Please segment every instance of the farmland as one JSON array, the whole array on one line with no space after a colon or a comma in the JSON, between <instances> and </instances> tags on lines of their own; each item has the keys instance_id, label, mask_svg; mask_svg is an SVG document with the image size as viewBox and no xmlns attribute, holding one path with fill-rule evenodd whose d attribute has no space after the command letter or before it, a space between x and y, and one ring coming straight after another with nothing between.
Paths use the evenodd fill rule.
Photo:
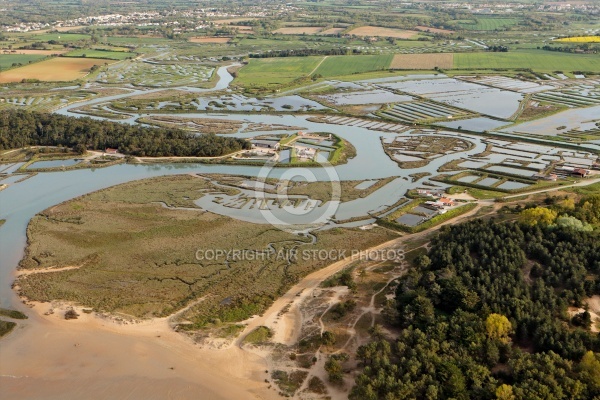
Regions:
<instances>
[{"instance_id":1,"label":"farmland","mask_svg":"<svg viewBox=\"0 0 600 400\"><path fill-rule=\"evenodd\" d=\"M596 35L594 36L581 36L571 37L556 39L557 42L572 43L600 43L600 36Z\"/></svg>"},{"instance_id":2,"label":"farmland","mask_svg":"<svg viewBox=\"0 0 600 400\"><path fill-rule=\"evenodd\" d=\"M137 54L135 53L120 51L94 50L95 49L78 49L69 52L64 55L65 57L88 58L105 59L118 60L122 60L136 57Z\"/></svg>"},{"instance_id":3,"label":"farmland","mask_svg":"<svg viewBox=\"0 0 600 400\"><path fill-rule=\"evenodd\" d=\"M388 28L373 26L365 26L356 28L348 32L349 34L359 36L391 37L401 39L411 39L417 37L418 33L417 31L403 30Z\"/></svg>"},{"instance_id":4,"label":"farmland","mask_svg":"<svg viewBox=\"0 0 600 400\"><path fill-rule=\"evenodd\" d=\"M227 43L231 41L231 37L192 37L188 40L192 43L204 43L219 44L223 44Z\"/></svg>"},{"instance_id":5,"label":"farmland","mask_svg":"<svg viewBox=\"0 0 600 400\"><path fill-rule=\"evenodd\" d=\"M296 57L292 58L279 58L257 59L250 59L248 65L239 71L238 77L234 83L249 87L254 87L258 86L263 87L277 86L287 84L301 77L309 75L319 64L324 57Z\"/></svg>"},{"instance_id":6,"label":"farmland","mask_svg":"<svg viewBox=\"0 0 600 400\"><path fill-rule=\"evenodd\" d=\"M513 26L518 23L518 19L514 18L477 18L476 20L470 21L465 21L460 23L461 27L466 30L483 31L492 31L501 29Z\"/></svg>"},{"instance_id":7,"label":"farmland","mask_svg":"<svg viewBox=\"0 0 600 400\"><path fill-rule=\"evenodd\" d=\"M404 69L408 70L425 69L430 69L438 68L449 69L454 67L454 55L451 53L439 53L437 54L412 54L408 55L400 54L395 55L391 63L390 68L395 69Z\"/></svg>"},{"instance_id":8,"label":"farmland","mask_svg":"<svg viewBox=\"0 0 600 400\"><path fill-rule=\"evenodd\" d=\"M31 37L33 40L46 42L49 41L55 41L60 43L75 42L73 41L87 40L91 38L91 36L86 34L61 33L46 33L39 35L34 35Z\"/></svg>"},{"instance_id":9,"label":"farmland","mask_svg":"<svg viewBox=\"0 0 600 400\"><path fill-rule=\"evenodd\" d=\"M393 57L392 55L366 55L364 56L329 56L320 64L315 73L323 76L324 77L329 77L354 74L358 73L388 69Z\"/></svg>"},{"instance_id":10,"label":"farmland","mask_svg":"<svg viewBox=\"0 0 600 400\"><path fill-rule=\"evenodd\" d=\"M308 35L315 34L319 32L324 28L320 27L312 26L299 27L287 27L278 29L272 32L277 34L294 35L301 35L305 34Z\"/></svg>"},{"instance_id":11,"label":"farmland","mask_svg":"<svg viewBox=\"0 0 600 400\"><path fill-rule=\"evenodd\" d=\"M21 54L10 54L6 55L2 54L4 55L0 55L0 70L7 69L13 67L13 64L21 64L25 65L29 63L41 60L47 56L43 55ZM0 81L4 74L0 75Z\"/></svg>"},{"instance_id":12,"label":"farmland","mask_svg":"<svg viewBox=\"0 0 600 400\"><path fill-rule=\"evenodd\" d=\"M484 240L487 250L449 241L436 250L438 239L461 225L463 219L494 219L490 229L497 233L506 228L534 239L547 230L549 244L562 234L573 235L572 248L590 243L595 256L598 225L598 197L585 204L573 192L597 194L600 177L600 5L598 1L452 2L415 2L316 0L254 2L23 0L4 0L0 17L0 253L0 308L7 300L28 315L0 344L8 354L0 365L0 398L78 398L83 393L101 393L107 397L155 398L273 399L528 398L599 397L600 389L583 370L599 360L579 351L586 332L600 329L600 286L579 268L589 254L565 254L579 275L557 275L556 282L573 283L574 291L530 320L508 316L506 309L487 308L489 282L463 280L468 261L447 265L448 253L461 262L492 251L503 239ZM508 274L526 285L508 286L492 278L494 296L522 286L548 297L551 268L565 269L535 257ZM489 312L507 314L511 327L500 341L486 328ZM556 217L547 228L512 222L546 207ZM540 364L529 384L526 388L516 369ZM531 345L538 335L550 344L557 358ZM545 317L558 320L545 331L533 332ZM420 358L405 362L417 347ZM560 360L566 350L577 356Z\"/></svg>"},{"instance_id":13,"label":"farmland","mask_svg":"<svg viewBox=\"0 0 600 400\"><path fill-rule=\"evenodd\" d=\"M44 61L6 71L1 73L0 78L0 83L18 82L25 80L56 81L70 81L78 79L89 73L91 67L95 65L103 65L107 60L87 58L54 58Z\"/></svg>"},{"instance_id":14,"label":"farmland","mask_svg":"<svg viewBox=\"0 0 600 400\"><path fill-rule=\"evenodd\" d=\"M527 51L519 51L504 53L483 52L477 53L457 53L454 57L454 68L461 69L508 69L529 68L538 71L547 72L558 71L585 71L600 72L600 55L594 54L581 54L575 55L566 53L529 50Z\"/></svg>"}]
</instances>

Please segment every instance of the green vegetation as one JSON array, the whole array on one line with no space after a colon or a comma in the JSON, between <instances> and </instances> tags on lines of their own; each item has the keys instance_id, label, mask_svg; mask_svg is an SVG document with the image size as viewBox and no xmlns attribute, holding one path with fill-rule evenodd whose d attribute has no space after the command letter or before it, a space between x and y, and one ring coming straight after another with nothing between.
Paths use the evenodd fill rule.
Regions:
<instances>
[{"instance_id":1,"label":"green vegetation","mask_svg":"<svg viewBox=\"0 0 600 400\"><path fill-rule=\"evenodd\" d=\"M433 227L451 219L457 217L470 211L477 207L477 203L469 203L452 209L442 214L437 215L415 226L408 226L395 222L392 218L394 217L379 218L377 222L381 226L409 233L416 233ZM403 213L417 206L422 201L418 200L413 200L409 205L402 207ZM391 214L395 216L398 214Z\"/></svg>"},{"instance_id":2,"label":"green vegetation","mask_svg":"<svg viewBox=\"0 0 600 400\"><path fill-rule=\"evenodd\" d=\"M579 314L573 320L566 311L568 307L582 307L588 297L600 294L600 254L598 247L597 233L577 231L568 228L520 225L516 223L499 224L494 221L476 221L445 227L432 242L428 254L415 262L417 267L400 280L395 299L396 314L390 321L403 329L394 343L379 339L358 349L357 356L365 368L351 394L350 399L403 398L517 398L540 399L593 398L600 395L600 386L597 374L600 358L594 352L600 349L599 334L590 332L589 324L581 326Z\"/></svg>"},{"instance_id":3,"label":"green vegetation","mask_svg":"<svg viewBox=\"0 0 600 400\"><path fill-rule=\"evenodd\" d=\"M157 128L150 128L82 118L66 117L54 114L44 114L35 112L6 110L0 112L2 116L0 124L0 150L19 148L29 146L61 146L70 147L82 154L87 149L103 150L107 148L117 148L121 153L142 156L198 156L203 157L224 155L250 147L250 143L242 139L220 137L213 135L197 135L177 129Z\"/></svg>"},{"instance_id":4,"label":"green vegetation","mask_svg":"<svg viewBox=\"0 0 600 400\"><path fill-rule=\"evenodd\" d=\"M0 56L0 71L10 68L28 64L32 62L38 61L47 57L45 55L25 54L4 54Z\"/></svg>"},{"instance_id":5,"label":"green vegetation","mask_svg":"<svg viewBox=\"0 0 600 400\"><path fill-rule=\"evenodd\" d=\"M181 313L181 329L192 330L219 323L237 322L264 311L272 302L303 276L328 264L328 260L313 259L307 260L260 256L239 260L223 257L211 260L201 256L208 250L248 249L251 253L267 252L271 243L277 253L288 254L290 250L351 249L364 249L388 240L395 235L385 230L335 229L317 232L317 243L311 244L311 238L291 234L266 225L249 223L210 213L190 210L164 208L159 202L175 206L194 207L193 201L208 192L222 192L222 188L214 186L210 181L219 177L194 177L185 175L144 180L113 187L59 205L33 218L28 228L29 246L20 268L34 269L52 266L79 266L79 268L46 274L31 274L18 278L22 293L29 298L42 301L61 299L75 302L98 310L128 314L139 318L171 315L197 299L204 298Z\"/></svg>"},{"instance_id":6,"label":"green vegetation","mask_svg":"<svg viewBox=\"0 0 600 400\"><path fill-rule=\"evenodd\" d=\"M352 275L353 268L347 268L330 277L321 283L321 287L328 287L345 286L352 290L356 288L356 284Z\"/></svg>"},{"instance_id":7,"label":"green vegetation","mask_svg":"<svg viewBox=\"0 0 600 400\"><path fill-rule=\"evenodd\" d=\"M383 55L358 55L317 57L313 56L305 57L259 58L251 58L247 65L240 70L235 83L248 88L275 88L292 84L296 81L306 79L310 76L327 78L345 75L349 75L388 69L393 58L393 53Z\"/></svg>"},{"instance_id":8,"label":"green vegetation","mask_svg":"<svg viewBox=\"0 0 600 400\"><path fill-rule=\"evenodd\" d=\"M269 88L288 84L299 78L307 76L316 68L323 57L289 57L287 58L274 58L250 59L247 65L240 70L234 83L250 88L259 87L264 87Z\"/></svg>"},{"instance_id":9,"label":"green vegetation","mask_svg":"<svg viewBox=\"0 0 600 400\"><path fill-rule=\"evenodd\" d=\"M9 318L18 319L27 319L28 317L23 313L19 311L4 308L0 308L0 316L9 317Z\"/></svg>"},{"instance_id":10,"label":"green vegetation","mask_svg":"<svg viewBox=\"0 0 600 400\"><path fill-rule=\"evenodd\" d=\"M259 344L264 344L270 341L273 334L269 328L265 326L259 326L247 335L244 339L244 343Z\"/></svg>"},{"instance_id":11,"label":"green vegetation","mask_svg":"<svg viewBox=\"0 0 600 400\"><path fill-rule=\"evenodd\" d=\"M275 370L271 376L273 380L282 391L280 394L284 395L286 397L292 396L300 387L308 375L308 371L296 370L289 373L285 371L279 370Z\"/></svg>"},{"instance_id":12,"label":"green vegetation","mask_svg":"<svg viewBox=\"0 0 600 400\"><path fill-rule=\"evenodd\" d=\"M368 55L346 56L329 56L321 63L314 74L319 75L326 78L330 77L334 77L342 75L348 75L388 69L393 58L393 54L388 54L386 55Z\"/></svg>"},{"instance_id":13,"label":"green vegetation","mask_svg":"<svg viewBox=\"0 0 600 400\"><path fill-rule=\"evenodd\" d=\"M518 23L518 19L514 18L483 18L479 17L471 21L463 21L459 22L460 26L464 29L468 30L485 31L501 30L503 28L512 26Z\"/></svg>"},{"instance_id":14,"label":"green vegetation","mask_svg":"<svg viewBox=\"0 0 600 400\"><path fill-rule=\"evenodd\" d=\"M136 57L137 54L128 52L120 51L97 50L95 49L76 49L65 54L64 57L83 57L90 58L105 59L122 60Z\"/></svg>"},{"instance_id":15,"label":"green vegetation","mask_svg":"<svg viewBox=\"0 0 600 400\"><path fill-rule=\"evenodd\" d=\"M0 337L4 336L11 332L16 326L17 324L13 322L8 321L0 320Z\"/></svg>"},{"instance_id":16,"label":"green vegetation","mask_svg":"<svg viewBox=\"0 0 600 400\"><path fill-rule=\"evenodd\" d=\"M566 71L583 71L600 72L600 55L596 54L573 54L557 52L549 52L541 50L524 50L520 51L511 51L506 53L492 52L458 53L454 54L454 68L461 69L473 69L477 70L482 69L530 69L541 72Z\"/></svg>"},{"instance_id":17,"label":"green vegetation","mask_svg":"<svg viewBox=\"0 0 600 400\"><path fill-rule=\"evenodd\" d=\"M54 41L60 43L66 43L79 41L84 40L88 40L92 37L86 34L72 33L46 33L44 34L40 34L32 36L31 39L36 41L45 42Z\"/></svg>"}]
</instances>

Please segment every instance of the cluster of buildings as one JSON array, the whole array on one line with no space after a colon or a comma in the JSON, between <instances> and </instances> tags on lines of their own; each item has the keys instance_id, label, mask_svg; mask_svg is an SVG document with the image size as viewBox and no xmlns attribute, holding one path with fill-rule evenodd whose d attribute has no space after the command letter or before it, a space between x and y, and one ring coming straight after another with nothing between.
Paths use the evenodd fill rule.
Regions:
<instances>
[{"instance_id":1,"label":"cluster of buildings","mask_svg":"<svg viewBox=\"0 0 600 400\"><path fill-rule=\"evenodd\" d=\"M16 25L4 27L4 31L11 32L26 32L47 29L54 29L81 26L95 25L112 26L123 25L151 21L162 16L157 12L134 12L129 14L113 14L83 17L64 21L58 21L51 23L21 23Z\"/></svg>"},{"instance_id":2,"label":"cluster of buildings","mask_svg":"<svg viewBox=\"0 0 600 400\"><path fill-rule=\"evenodd\" d=\"M434 200L428 201L423 204L425 207L439 211L439 213L444 213L447 209L456 205L456 202L452 199L444 197L444 192L440 190L417 189L417 193L422 196L428 196L434 198Z\"/></svg>"},{"instance_id":3,"label":"cluster of buildings","mask_svg":"<svg viewBox=\"0 0 600 400\"><path fill-rule=\"evenodd\" d=\"M279 4L281 5L259 6L248 7L243 13L235 12L229 12L222 9L204 9L157 11L143 11L127 13L117 13L82 17L68 20L49 23L31 22L1 27L5 32L23 32L83 26L119 26L135 24L139 26L150 26L159 25L163 26L180 25L178 21L200 21L201 23L192 29L200 29L208 27L217 19L246 18L251 19L271 17L288 13L299 9L289 4Z\"/></svg>"}]
</instances>

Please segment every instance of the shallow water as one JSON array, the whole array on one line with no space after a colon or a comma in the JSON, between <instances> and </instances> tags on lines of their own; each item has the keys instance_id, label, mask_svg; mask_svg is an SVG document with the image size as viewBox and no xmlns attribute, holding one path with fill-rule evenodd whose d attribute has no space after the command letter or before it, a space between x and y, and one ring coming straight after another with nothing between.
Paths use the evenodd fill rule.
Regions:
<instances>
[{"instance_id":1,"label":"shallow water","mask_svg":"<svg viewBox=\"0 0 600 400\"><path fill-rule=\"evenodd\" d=\"M68 159L66 160L61 160L41 161L35 162L29 165L26 169L40 169L45 168L66 167L76 165L82 161L78 159Z\"/></svg>"}]
</instances>

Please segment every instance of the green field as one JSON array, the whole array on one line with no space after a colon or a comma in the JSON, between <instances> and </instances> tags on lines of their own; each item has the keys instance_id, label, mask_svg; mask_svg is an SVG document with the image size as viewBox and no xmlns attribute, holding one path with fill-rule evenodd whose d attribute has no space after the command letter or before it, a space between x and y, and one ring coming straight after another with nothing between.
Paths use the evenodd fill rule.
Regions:
<instances>
[{"instance_id":1,"label":"green field","mask_svg":"<svg viewBox=\"0 0 600 400\"><path fill-rule=\"evenodd\" d=\"M81 34L59 33L49 33L47 34L35 35L31 37L32 40L46 42L52 40L59 42L70 42L82 40L87 40L91 38L91 36L86 34Z\"/></svg>"},{"instance_id":2,"label":"green field","mask_svg":"<svg viewBox=\"0 0 600 400\"><path fill-rule=\"evenodd\" d=\"M466 21L460 22L461 27L466 30L492 31L498 29L504 28L504 27L516 25L519 19L513 18L478 18L472 21Z\"/></svg>"},{"instance_id":3,"label":"green field","mask_svg":"<svg viewBox=\"0 0 600 400\"><path fill-rule=\"evenodd\" d=\"M394 55L392 54L388 54L386 55L375 55L369 56L365 55L353 56L331 56L326 58L316 71L315 74L319 74L325 77L330 77L344 75L349 75L353 74L387 69L389 67Z\"/></svg>"},{"instance_id":4,"label":"green field","mask_svg":"<svg viewBox=\"0 0 600 400\"><path fill-rule=\"evenodd\" d=\"M250 59L249 63L240 70L236 83L249 87L258 87L256 86L266 87L287 84L298 78L309 75L324 57L318 56L316 57L296 57L274 58Z\"/></svg>"},{"instance_id":5,"label":"green field","mask_svg":"<svg viewBox=\"0 0 600 400\"><path fill-rule=\"evenodd\" d=\"M42 55L14 54L6 55L2 54L0 57L0 69L5 70L3 69L11 68L14 63L26 65L30 62L41 60L47 56Z\"/></svg>"},{"instance_id":6,"label":"green field","mask_svg":"<svg viewBox=\"0 0 600 400\"><path fill-rule=\"evenodd\" d=\"M88 58L110 59L119 60L123 60L129 58L133 58L138 55L135 53L119 51L112 51L89 49L76 49L64 55L67 57L83 57L84 55Z\"/></svg>"},{"instance_id":7,"label":"green field","mask_svg":"<svg viewBox=\"0 0 600 400\"><path fill-rule=\"evenodd\" d=\"M594 54L581 54L577 55L573 54L556 52L549 52L541 50L527 50L525 51L519 51L503 53L484 52L472 53L458 53L454 55L454 68L461 69L485 69L489 68L504 69L510 69L529 68L535 71L544 72L563 71L567 72L576 71L583 71L600 72L600 55Z\"/></svg>"},{"instance_id":8,"label":"green field","mask_svg":"<svg viewBox=\"0 0 600 400\"><path fill-rule=\"evenodd\" d=\"M164 38L156 37L133 37L115 36L111 36L106 39L106 43L114 45L137 46L148 44L161 44L170 43L174 40Z\"/></svg>"},{"instance_id":9,"label":"green field","mask_svg":"<svg viewBox=\"0 0 600 400\"><path fill-rule=\"evenodd\" d=\"M313 75L320 75L328 77L357 74L372 71L379 71L388 69L394 54L380 55L338 56L293 57L250 59L249 64L240 70L236 83L248 87L274 87L291 83L296 79Z\"/></svg>"}]
</instances>

